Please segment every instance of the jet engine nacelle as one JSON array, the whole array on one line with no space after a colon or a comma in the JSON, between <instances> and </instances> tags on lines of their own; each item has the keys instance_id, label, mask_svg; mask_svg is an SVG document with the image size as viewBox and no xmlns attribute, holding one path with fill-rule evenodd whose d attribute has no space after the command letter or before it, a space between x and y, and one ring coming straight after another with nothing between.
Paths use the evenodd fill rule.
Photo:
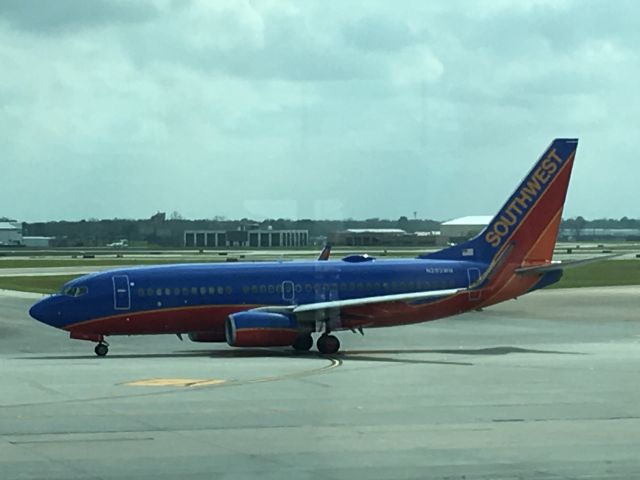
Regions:
<instances>
[{"instance_id":1,"label":"jet engine nacelle","mask_svg":"<svg viewBox=\"0 0 640 480\"><path fill-rule=\"evenodd\" d=\"M210 343L219 342L226 342L226 336L224 332L220 331L200 331L198 332L192 332L188 333L188 337L191 341L196 342L212 342Z\"/></svg>"},{"instance_id":2,"label":"jet engine nacelle","mask_svg":"<svg viewBox=\"0 0 640 480\"><path fill-rule=\"evenodd\" d=\"M227 319L225 325L227 343L231 346L244 347L288 346L292 345L300 334L297 323L294 318L280 313L260 312L252 312L248 311L230 315Z\"/></svg>"}]
</instances>

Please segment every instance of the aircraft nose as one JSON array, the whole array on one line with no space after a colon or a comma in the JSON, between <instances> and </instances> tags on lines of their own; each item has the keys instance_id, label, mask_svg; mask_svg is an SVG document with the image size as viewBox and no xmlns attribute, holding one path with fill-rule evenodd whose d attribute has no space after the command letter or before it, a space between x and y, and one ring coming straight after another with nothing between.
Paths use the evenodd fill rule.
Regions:
<instances>
[{"instance_id":1,"label":"aircraft nose","mask_svg":"<svg viewBox=\"0 0 640 480\"><path fill-rule=\"evenodd\" d=\"M51 324L51 317L52 315L50 302L48 298L46 298L39 301L31 307L29 311L29 315L33 318L43 323L47 324Z\"/></svg>"}]
</instances>

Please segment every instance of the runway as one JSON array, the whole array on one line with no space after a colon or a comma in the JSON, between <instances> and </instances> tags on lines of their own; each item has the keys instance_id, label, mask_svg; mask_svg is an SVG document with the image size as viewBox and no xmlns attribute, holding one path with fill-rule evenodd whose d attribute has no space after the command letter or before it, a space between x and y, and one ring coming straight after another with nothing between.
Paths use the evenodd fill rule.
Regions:
<instances>
[{"instance_id":1,"label":"runway","mask_svg":"<svg viewBox=\"0 0 640 480\"><path fill-rule=\"evenodd\" d=\"M628 479L640 477L640 287L603 288L543 291L479 312L414 326L365 331L365 337L342 332L343 353L332 357L293 354L286 349L232 349L224 345L181 342L174 336L112 337L109 357L95 358L91 343L69 340L65 333L34 322L26 313L33 299L2 295L0 305L0 478L5 479L273 479L289 478L302 479Z\"/></svg>"}]
</instances>

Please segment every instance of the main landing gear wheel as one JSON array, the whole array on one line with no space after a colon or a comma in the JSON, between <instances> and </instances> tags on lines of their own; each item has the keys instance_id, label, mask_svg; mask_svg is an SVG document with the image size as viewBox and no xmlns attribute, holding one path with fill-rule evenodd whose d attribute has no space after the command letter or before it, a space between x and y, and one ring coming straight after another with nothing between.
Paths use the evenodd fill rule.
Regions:
<instances>
[{"instance_id":1,"label":"main landing gear wheel","mask_svg":"<svg viewBox=\"0 0 640 480\"><path fill-rule=\"evenodd\" d=\"M317 347L320 353L325 354L333 354L337 352L340 348L340 343L337 337L330 335L323 335L317 339Z\"/></svg>"},{"instance_id":2,"label":"main landing gear wheel","mask_svg":"<svg viewBox=\"0 0 640 480\"><path fill-rule=\"evenodd\" d=\"M94 351L96 355L100 357L104 357L108 352L108 345L104 343L98 343L95 347Z\"/></svg>"},{"instance_id":3,"label":"main landing gear wheel","mask_svg":"<svg viewBox=\"0 0 640 480\"><path fill-rule=\"evenodd\" d=\"M293 344L293 348L297 351L306 351L310 350L313 345L313 340L310 334L305 334L307 335L302 335L297 338Z\"/></svg>"}]
</instances>

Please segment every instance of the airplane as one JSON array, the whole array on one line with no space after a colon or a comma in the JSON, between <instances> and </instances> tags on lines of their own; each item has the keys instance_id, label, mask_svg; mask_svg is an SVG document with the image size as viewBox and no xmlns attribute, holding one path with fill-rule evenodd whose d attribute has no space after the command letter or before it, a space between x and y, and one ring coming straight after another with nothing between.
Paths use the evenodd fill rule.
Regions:
<instances>
[{"instance_id":1,"label":"airplane","mask_svg":"<svg viewBox=\"0 0 640 480\"><path fill-rule=\"evenodd\" d=\"M476 236L468 241L410 259L379 260L367 255L350 255L339 260L329 260L329 246L315 261L243 262L220 264L184 264L123 268L86 275L66 283L60 292L39 301L28 311L35 320L69 332L70 338L96 342L95 354L101 357L108 353L107 336L125 335L186 334L194 342L225 342L232 347L291 347L298 351L309 351L314 343L312 334L319 333L315 346L321 354L334 354L340 350L340 340L332 333L342 331L361 332L365 329L403 325L434 320L482 308L515 298L557 282L566 268L585 261L557 264L552 258L577 147L578 139L555 139L488 225Z\"/></svg>"},{"instance_id":2,"label":"airplane","mask_svg":"<svg viewBox=\"0 0 640 480\"><path fill-rule=\"evenodd\" d=\"M124 248L128 247L128 240L126 239L121 239L121 240L111 243L107 244L107 247L118 248Z\"/></svg>"}]
</instances>

